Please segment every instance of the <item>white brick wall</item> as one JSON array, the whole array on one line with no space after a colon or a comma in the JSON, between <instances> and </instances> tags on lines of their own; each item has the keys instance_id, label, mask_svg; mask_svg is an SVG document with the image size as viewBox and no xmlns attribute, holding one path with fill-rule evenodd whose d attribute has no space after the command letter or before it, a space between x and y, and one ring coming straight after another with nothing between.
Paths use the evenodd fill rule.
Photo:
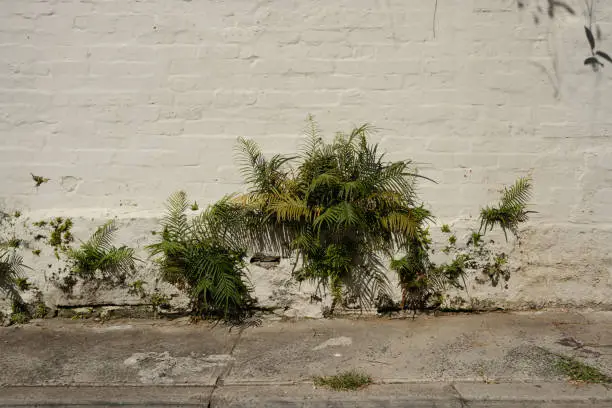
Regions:
<instances>
[{"instance_id":1,"label":"white brick wall","mask_svg":"<svg viewBox=\"0 0 612 408\"><path fill-rule=\"evenodd\" d=\"M496 189L531 170L535 180L537 211L525 248L538 262L526 263L516 300L537 301L539 296L573 302L576 279L569 279L564 289L552 294L530 291L540 275L553 279L558 270L579 269L583 304L610 303L612 256L609 245L612 229L612 65L595 74L581 63L589 52L583 28L586 20L583 0L567 0L577 15L559 12L554 20L542 15L540 25L533 24L532 13L539 1L530 0L528 9L518 12L514 0L439 0L434 23L434 0L147 0L0 0L0 164L3 207L45 213L102 208L125 211L121 203L132 202L134 210L157 213L168 194L182 187L201 203L218 199L222 194L241 188L232 160L232 147L237 136L253 137L270 151L293 152L306 115L311 112L329 133L368 121L381 128L378 139L391 158L414 158L424 173L439 180L439 185L422 185L422 195L443 222L477 214L479 206L496 197ZM595 0L595 17L602 30L601 48L612 54L612 2ZM35 190L29 172L53 179ZM547 247L552 236L560 237Z\"/></svg>"}]
</instances>

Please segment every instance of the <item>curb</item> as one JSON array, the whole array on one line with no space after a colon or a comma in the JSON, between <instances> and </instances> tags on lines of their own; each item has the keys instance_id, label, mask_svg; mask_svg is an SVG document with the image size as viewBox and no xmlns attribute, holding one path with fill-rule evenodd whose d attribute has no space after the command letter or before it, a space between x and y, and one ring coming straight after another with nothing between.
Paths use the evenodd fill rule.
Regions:
<instances>
[{"instance_id":1,"label":"curb","mask_svg":"<svg viewBox=\"0 0 612 408\"><path fill-rule=\"evenodd\" d=\"M376 384L357 391L337 392L315 387L311 384L282 385L278 384L221 385L217 387L184 385L102 386L10 386L0 387L0 407L39 406L102 406L119 405L137 407L161 407L165 406L186 407L233 407L240 408L263 407L357 407L472 408L515 407L606 408L612 406L612 390L600 385L577 385L565 383L508 383L496 384L474 383L405 383L401 384Z\"/></svg>"}]
</instances>

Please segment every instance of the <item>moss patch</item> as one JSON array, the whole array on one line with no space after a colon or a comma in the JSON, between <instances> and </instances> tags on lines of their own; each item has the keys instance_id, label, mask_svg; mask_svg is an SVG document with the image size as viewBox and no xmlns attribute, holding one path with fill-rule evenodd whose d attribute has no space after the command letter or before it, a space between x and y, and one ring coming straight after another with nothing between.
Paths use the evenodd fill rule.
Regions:
<instances>
[{"instance_id":1,"label":"moss patch","mask_svg":"<svg viewBox=\"0 0 612 408\"><path fill-rule=\"evenodd\" d=\"M357 390L366 386L372 383L372 380L370 376L366 374L353 371L347 371L336 375L330 376L315 376L313 379L315 385L329 388L334 390L341 391Z\"/></svg>"},{"instance_id":2,"label":"moss patch","mask_svg":"<svg viewBox=\"0 0 612 408\"><path fill-rule=\"evenodd\" d=\"M574 381L589 383L603 383L608 384L612 383L612 378L603 373L598 369L569 357L559 356L555 364L555 368L569 378Z\"/></svg>"},{"instance_id":3,"label":"moss patch","mask_svg":"<svg viewBox=\"0 0 612 408\"><path fill-rule=\"evenodd\" d=\"M27 313L23 312L16 312L11 315L10 320L11 324L25 324L29 322L30 318L30 317Z\"/></svg>"}]
</instances>

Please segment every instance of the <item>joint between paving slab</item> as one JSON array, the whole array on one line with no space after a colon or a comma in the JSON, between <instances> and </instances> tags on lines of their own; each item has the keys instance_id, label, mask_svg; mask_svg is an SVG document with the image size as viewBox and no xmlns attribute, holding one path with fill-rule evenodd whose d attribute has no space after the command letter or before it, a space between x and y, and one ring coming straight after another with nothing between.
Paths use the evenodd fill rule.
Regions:
<instances>
[{"instance_id":1,"label":"joint between paving slab","mask_svg":"<svg viewBox=\"0 0 612 408\"><path fill-rule=\"evenodd\" d=\"M450 388L455 395L456 395L457 399L461 405L461 408L469 408L469 404L468 402L459 391L456 387L456 384L453 382L450 387Z\"/></svg>"},{"instance_id":2,"label":"joint between paving slab","mask_svg":"<svg viewBox=\"0 0 612 408\"><path fill-rule=\"evenodd\" d=\"M229 353L230 358L227 366L217 377L215 383L212 388L208 396L208 403L207 407L211 408L214 394L216 390L220 387L224 385L224 379L231 371L233 367L234 362L233 358L235 350L242 338L244 328L240 328L238 335Z\"/></svg>"}]
</instances>

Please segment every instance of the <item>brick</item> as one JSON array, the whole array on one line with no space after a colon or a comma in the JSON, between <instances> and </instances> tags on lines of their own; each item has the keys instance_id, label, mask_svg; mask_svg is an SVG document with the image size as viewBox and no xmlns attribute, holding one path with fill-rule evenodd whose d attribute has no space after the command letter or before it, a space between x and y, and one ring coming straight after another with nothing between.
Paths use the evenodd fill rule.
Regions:
<instances>
[{"instance_id":1,"label":"brick","mask_svg":"<svg viewBox=\"0 0 612 408\"><path fill-rule=\"evenodd\" d=\"M224 120L216 120L204 119L202 120L191 120L185 121L184 128L184 135L216 135L223 134L225 126Z\"/></svg>"},{"instance_id":2,"label":"brick","mask_svg":"<svg viewBox=\"0 0 612 408\"><path fill-rule=\"evenodd\" d=\"M90 72L90 63L85 61L58 61L50 64L50 73L53 77L62 76L87 76ZM96 69L94 72L98 70Z\"/></svg>"},{"instance_id":3,"label":"brick","mask_svg":"<svg viewBox=\"0 0 612 408\"><path fill-rule=\"evenodd\" d=\"M348 37L348 32L345 30L310 30L306 31L301 31L299 40L307 43L328 44L338 45L336 43L345 41Z\"/></svg>"},{"instance_id":4,"label":"brick","mask_svg":"<svg viewBox=\"0 0 612 408\"><path fill-rule=\"evenodd\" d=\"M163 167L194 166L200 164L200 156L199 149L193 148L188 150L179 152L175 150L165 150L155 149L134 151L133 149L117 151L112 154L109 164L112 165L127 163L133 166L152 167L158 166Z\"/></svg>"},{"instance_id":5,"label":"brick","mask_svg":"<svg viewBox=\"0 0 612 408\"><path fill-rule=\"evenodd\" d=\"M244 72L248 72L250 65L248 61L236 60L219 60L213 59L200 58L196 59L179 59L171 61L169 71L170 74L188 75L201 74L212 72L222 72L228 74L232 74Z\"/></svg>"},{"instance_id":6,"label":"brick","mask_svg":"<svg viewBox=\"0 0 612 408\"><path fill-rule=\"evenodd\" d=\"M301 106L305 107L316 106L336 106L340 100L340 92L328 91L300 91L298 92L265 92L261 97L261 105L263 106L281 109L285 107L290 107Z\"/></svg>"},{"instance_id":7,"label":"brick","mask_svg":"<svg viewBox=\"0 0 612 408\"><path fill-rule=\"evenodd\" d=\"M276 60L268 59L266 60L259 60L250 66L249 72L257 74L262 74L266 73L273 74L278 73L282 74L291 72L294 73L310 74L319 73L330 73L334 71L334 63L331 61L326 61L310 59L298 61L282 60Z\"/></svg>"},{"instance_id":8,"label":"brick","mask_svg":"<svg viewBox=\"0 0 612 408\"><path fill-rule=\"evenodd\" d=\"M403 85L403 76L391 74L392 75L372 75L364 77L361 82L361 86L363 89L382 90L392 90L401 89Z\"/></svg>"},{"instance_id":9,"label":"brick","mask_svg":"<svg viewBox=\"0 0 612 408\"><path fill-rule=\"evenodd\" d=\"M41 76L47 76L50 72L50 68L49 64L45 63L33 62L25 62L23 63L10 63L3 66L0 71L0 74L12 75Z\"/></svg>"},{"instance_id":10,"label":"brick","mask_svg":"<svg viewBox=\"0 0 612 408\"><path fill-rule=\"evenodd\" d=\"M431 140L427 147L427 150L433 152L450 152L463 153L471 151L471 140L467 139L455 138L437 138L432 140Z\"/></svg>"},{"instance_id":11,"label":"brick","mask_svg":"<svg viewBox=\"0 0 612 408\"><path fill-rule=\"evenodd\" d=\"M120 62L129 61L140 62L154 59L156 56L158 51L156 48L148 46L121 46L114 45L110 46L106 45L92 45L87 51L87 59L96 62Z\"/></svg>"},{"instance_id":12,"label":"brick","mask_svg":"<svg viewBox=\"0 0 612 408\"><path fill-rule=\"evenodd\" d=\"M211 105L217 98L214 92L210 91L199 91L195 92L186 92L174 95L175 106L197 106L206 107Z\"/></svg>"},{"instance_id":13,"label":"brick","mask_svg":"<svg viewBox=\"0 0 612 408\"><path fill-rule=\"evenodd\" d=\"M154 68L154 64L147 61L139 61L137 62L99 62L91 65L90 70L91 75L120 76L143 76L150 75Z\"/></svg>"}]
</instances>

